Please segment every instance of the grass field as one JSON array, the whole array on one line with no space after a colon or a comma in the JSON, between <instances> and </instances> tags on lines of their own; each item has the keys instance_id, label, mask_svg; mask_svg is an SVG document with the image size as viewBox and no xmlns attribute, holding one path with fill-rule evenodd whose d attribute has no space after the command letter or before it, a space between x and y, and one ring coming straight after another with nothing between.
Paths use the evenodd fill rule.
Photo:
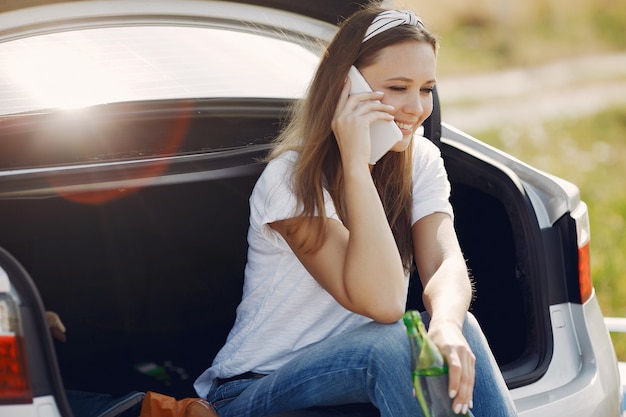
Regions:
<instances>
[{"instance_id":1,"label":"grass field","mask_svg":"<svg viewBox=\"0 0 626 417\"><path fill-rule=\"evenodd\" d=\"M413 9L423 18L427 26L439 36L442 49L439 59L439 75L475 72L518 66L541 64L554 60L578 56L582 54L599 53L626 49L626 37L623 32L626 25L626 2L618 0L477 0L469 2L461 0L393 0L394 7Z\"/></svg>"},{"instance_id":2,"label":"grass field","mask_svg":"<svg viewBox=\"0 0 626 417\"><path fill-rule=\"evenodd\" d=\"M515 67L535 66L578 56L626 50L626 3L622 0L480 0L469 2L458 0L394 0L394 6L415 10L440 38L441 50L437 69L440 76L469 74ZM582 198L589 206L592 235L591 248L592 274L597 295L604 315L626 317L626 137L626 106L612 108L588 117L547 122L522 128L514 126L472 134L534 166L573 182L580 188ZM626 361L626 334L612 334L619 360Z\"/></svg>"}]
</instances>

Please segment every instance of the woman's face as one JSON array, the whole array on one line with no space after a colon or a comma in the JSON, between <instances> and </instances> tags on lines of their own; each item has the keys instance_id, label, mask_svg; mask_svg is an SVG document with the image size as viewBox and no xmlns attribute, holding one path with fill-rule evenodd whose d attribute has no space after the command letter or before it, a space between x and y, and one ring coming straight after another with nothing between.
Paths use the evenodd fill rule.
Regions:
<instances>
[{"instance_id":1,"label":"woman's face","mask_svg":"<svg viewBox=\"0 0 626 417\"><path fill-rule=\"evenodd\" d=\"M391 149L396 152L402 152L406 150L416 130L432 112L433 106L432 91L436 82L435 76L436 58L432 45L425 42L413 41L408 41L386 47L380 51L374 63L361 69L361 73L374 91L384 92L383 103L394 106L393 114L395 122L403 133L403 139Z\"/></svg>"}]
</instances>

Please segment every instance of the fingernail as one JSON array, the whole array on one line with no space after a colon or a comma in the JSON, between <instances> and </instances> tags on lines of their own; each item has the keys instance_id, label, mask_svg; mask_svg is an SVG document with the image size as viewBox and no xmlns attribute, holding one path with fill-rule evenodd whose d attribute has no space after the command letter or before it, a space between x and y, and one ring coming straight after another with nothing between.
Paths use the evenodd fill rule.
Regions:
<instances>
[{"instance_id":1,"label":"fingernail","mask_svg":"<svg viewBox=\"0 0 626 417\"><path fill-rule=\"evenodd\" d=\"M473 409L473 400L470 400L469 405L470 410L472 407Z\"/></svg>"},{"instance_id":2,"label":"fingernail","mask_svg":"<svg viewBox=\"0 0 626 417\"><path fill-rule=\"evenodd\" d=\"M456 397L457 393L457 391L455 390L451 390L449 393L449 397L452 399Z\"/></svg>"},{"instance_id":3,"label":"fingernail","mask_svg":"<svg viewBox=\"0 0 626 417\"><path fill-rule=\"evenodd\" d=\"M455 414L460 414L462 407L462 405L461 404L457 404L454 410Z\"/></svg>"},{"instance_id":4,"label":"fingernail","mask_svg":"<svg viewBox=\"0 0 626 417\"><path fill-rule=\"evenodd\" d=\"M468 405L466 404L464 404L462 408L462 414L466 414L468 411Z\"/></svg>"}]
</instances>

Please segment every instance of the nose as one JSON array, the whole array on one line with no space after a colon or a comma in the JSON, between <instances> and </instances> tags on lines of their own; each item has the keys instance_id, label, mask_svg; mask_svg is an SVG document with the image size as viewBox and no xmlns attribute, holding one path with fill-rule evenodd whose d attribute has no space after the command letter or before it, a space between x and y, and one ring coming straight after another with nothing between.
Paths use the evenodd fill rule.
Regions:
<instances>
[{"instance_id":1,"label":"nose","mask_svg":"<svg viewBox=\"0 0 626 417\"><path fill-rule=\"evenodd\" d=\"M423 113L427 103L424 101L428 98L424 97L418 90L418 92L414 92L408 95L403 107L403 110L405 113L422 116L420 115Z\"/></svg>"}]
</instances>

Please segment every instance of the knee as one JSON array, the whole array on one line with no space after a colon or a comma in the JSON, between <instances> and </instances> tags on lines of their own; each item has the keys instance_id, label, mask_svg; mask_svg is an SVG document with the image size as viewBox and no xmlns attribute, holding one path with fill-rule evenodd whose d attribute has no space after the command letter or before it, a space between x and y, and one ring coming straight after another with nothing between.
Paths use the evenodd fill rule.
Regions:
<instances>
[{"instance_id":1,"label":"knee","mask_svg":"<svg viewBox=\"0 0 626 417\"><path fill-rule=\"evenodd\" d=\"M464 321L462 331L466 338L470 337L471 338L480 338L478 339L484 338L483 331L477 319L471 312L467 312L466 317Z\"/></svg>"},{"instance_id":2,"label":"knee","mask_svg":"<svg viewBox=\"0 0 626 417\"><path fill-rule=\"evenodd\" d=\"M466 316L463 323L462 332L464 336L468 342L473 351L477 347L483 348L488 344L487 340L479 323L475 316L470 312L466 312ZM430 317L427 312L422 312L422 319L428 329L430 322Z\"/></svg>"},{"instance_id":3,"label":"knee","mask_svg":"<svg viewBox=\"0 0 626 417\"><path fill-rule=\"evenodd\" d=\"M462 330L463 334L475 355L477 359L477 362L485 360L492 355L489 343L478 321L474 315L468 312Z\"/></svg>"},{"instance_id":4,"label":"knee","mask_svg":"<svg viewBox=\"0 0 626 417\"><path fill-rule=\"evenodd\" d=\"M482 332L482 330L479 323L476 318L471 312L467 312L463 326L464 330L467 328L467 329L471 329L473 331L478 331Z\"/></svg>"}]
</instances>

